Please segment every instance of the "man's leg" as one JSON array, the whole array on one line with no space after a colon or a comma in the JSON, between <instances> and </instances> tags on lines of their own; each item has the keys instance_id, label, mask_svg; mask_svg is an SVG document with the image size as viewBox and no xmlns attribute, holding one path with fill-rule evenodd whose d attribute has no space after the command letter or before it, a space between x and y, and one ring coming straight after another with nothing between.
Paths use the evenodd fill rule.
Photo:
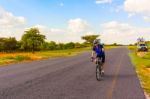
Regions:
<instances>
[{"instance_id":1,"label":"man's leg","mask_svg":"<svg viewBox=\"0 0 150 99\"><path fill-rule=\"evenodd\" d=\"M102 71L104 74L104 68L105 58L105 54L103 54L101 58L102 58Z\"/></svg>"}]
</instances>

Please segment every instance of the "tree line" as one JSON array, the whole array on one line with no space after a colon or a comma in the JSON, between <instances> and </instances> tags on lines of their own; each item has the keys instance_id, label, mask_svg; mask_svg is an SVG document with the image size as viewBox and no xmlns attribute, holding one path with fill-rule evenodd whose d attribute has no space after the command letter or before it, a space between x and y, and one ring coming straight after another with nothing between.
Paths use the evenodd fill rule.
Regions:
<instances>
[{"instance_id":1,"label":"tree line","mask_svg":"<svg viewBox=\"0 0 150 99\"><path fill-rule=\"evenodd\" d=\"M0 52L6 52L23 51L32 51L34 54L34 51L47 50L62 50L66 49L81 48L91 46L92 43L94 39L95 39L100 35L91 35L83 36L80 38L86 41L83 43L75 42L77 43L72 42L64 43L57 43L54 41L46 41L46 39L45 35L42 35L39 30L38 28L30 28L29 30L25 31L23 35L22 36L20 41L17 41L15 37L11 37L7 38L1 37L0 40Z\"/></svg>"}]
</instances>

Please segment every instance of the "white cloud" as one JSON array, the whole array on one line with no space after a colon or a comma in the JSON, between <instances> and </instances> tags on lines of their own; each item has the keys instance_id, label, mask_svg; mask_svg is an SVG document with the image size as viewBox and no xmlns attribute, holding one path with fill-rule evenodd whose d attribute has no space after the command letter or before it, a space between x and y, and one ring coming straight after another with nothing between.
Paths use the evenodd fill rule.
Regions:
<instances>
[{"instance_id":1,"label":"white cloud","mask_svg":"<svg viewBox=\"0 0 150 99\"><path fill-rule=\"evenodd\" d=\"M2 8L0 6L0 37L8 37L13 36L17 38L18 40L22 34L25 27L26 21L24 17L20 16L15 16L10 12L6 11Z\"/></svg>"},{"instance_id":2,"label":"white cloud","mask_svg":"<svg viewBox=\"0 0 150 99\"><path fill-rule=\"evenodd\" d=\"M11 13L6 11L2 8L0 8L0 27L14 27L18 26L23 25L26 23L25 18L20 16L15 16Z\"/></svg>"},{"instance_id":3,"label":"white cloud","mask_svg":"<svg viewBox=\"0 0 150 99\"><path fill-rule=\"evenodd\" d=\"M44 26L40 25L36 25L33 27L38 27L43 34L46 35L46 36L48 40L52 40L58 42L71 42L69 41L78 42L76 41L82 42L81 37L81 36L86 35L86 34L89 30L89 25L85 20L78 18L74 19L70 19L68 22L68 26L66 28L62 29L55 28L51 28Z\"/></svg>"},{"instance_id":4,"label":"white cloud","mask_svg":"<svg viewBox=\"0 0 150 99\"><path fill-rule=\"evenodd\" d=\"M78 18L75 19L73 19L69 20L68 24L68 28L71 32L76 33L84 32L91 27L89 25L85 20Z\"/></svg>"},{"instance_id":5,"label":"white cloud","mask_svg":"<svg viewBox=\"0 0 150 99\"><path fill-rule=\"evenodd\" d=\"M112 22L108 22L101 25L102 26L102 30L103 30L101 35L102 39L103 42L108 43L117 43L126 44L135 43L138 37L143 37L147 40L150 39L149 32L150 34L150 28L148 28L140 27L142 28L136 27L126 23L122 23L115 21L110 21Z\"/></svg>"},{"instance_id":6,"label":"white cloud","mask_svg":"<svg viewBox=\"0 0 150 99\"><path fill-rule=\"evenodd\" d=\"M133 15L131 14L136 15L134 14L138 15L142 15L145 20L144 16L145 17L147 17L146 20L147 20L148 16L150 19L150 6L149 8L150 4L150 0L125 0L124 5L125 12L126 10L129 14Z\"/></svg>"},{"instance_id":7,"label":"white cloud","mask_svg":"<svg viewBox=\"0 0 150 99\"><path fill-rule=\"evenodd\" d=\"M48 26L39 25L31 26L34 27L38 27L42 34L46 35L47 40L52 40L58 42L64 42L77 41L81 41L81 36L85 34L88 31L89 25L86 21L80 18L75 18L77 19L72 19L68 21L68 25L67 27L63 29L47 27ZM10 12L6 11L2 8L0 8L0 37L8 37L12 36L17 38L17 40L20 40L22 36L23 35L25 30L30 28L32 27L27 26L25 18L20 16L16 16L14 15Z\"/></svg>"},{"instance_id":8,"label":"white cloud","mask_svg":"<svg viewBox=\"0 0 150 99\"><path fill-rule=\"evenodd\" d=\"M43 35L45 35L47 40L50 41L63 42L65 42L66 39L65 38L66 30L54 28L50 28L46 26L40 25L34 25L36 26L32 26L38 28Z\"/></svg>"},{"instance_id":9,"label":"white cloud","mask_svg":"<svg viewBox=\"0 0 150 99\"><path fill-rule=\"evenodd\" d=\"M99 4L110 3L113 1L111 0L96 0L96 4Z\"/></svg>"}]
</instances>

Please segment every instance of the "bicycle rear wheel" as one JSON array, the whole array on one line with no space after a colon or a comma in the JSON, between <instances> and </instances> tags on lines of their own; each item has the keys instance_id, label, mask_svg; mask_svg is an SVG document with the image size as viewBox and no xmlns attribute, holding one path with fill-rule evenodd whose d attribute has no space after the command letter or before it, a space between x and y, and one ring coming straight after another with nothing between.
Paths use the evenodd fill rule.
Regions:
<instances>
[{"instance_id":1,"label":"bicycle rear wheel","mask_svg":"<svg viewBox=\"0 0 150 99\"><path fill-rule=\"evenodd\" d=\"M102 78L102 75L100 66L98 64L96 67L96 78L99 82Z\"/></svg>"}]
</instances>

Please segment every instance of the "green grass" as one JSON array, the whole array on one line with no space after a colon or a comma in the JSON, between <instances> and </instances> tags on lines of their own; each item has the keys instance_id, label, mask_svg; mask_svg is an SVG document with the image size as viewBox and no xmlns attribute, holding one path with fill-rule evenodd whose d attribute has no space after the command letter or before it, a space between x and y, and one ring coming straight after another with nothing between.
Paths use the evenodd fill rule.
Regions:
<instances>
[{"instance_id":1,"label":"green grass","mask_svg":"<svg viewBox=\"0 0 150 99\"><path fill-rule=\"evenodd\" d=\"M30 60L30 57L28 56L16 55L18 56L10 56L0 57L0 64L9 63L20 62L21 61Z\"/></svg>"},{"instance_id":2,"label":"green grass","mask_svg":"<svg viewBox=\"0 0 150 99\"><path fill-rule=\"evenodd\" d=\"M149 70L150 66L150 52L149 52L143 57L141 57L137 56L136 52L133 52L129 54L129 55L131 59L133 64L135 65L137 74L138 74L139 79L140 78L143 89L150 95L150 68Z\"/></svg>"},{"instance_id":3,"label":"green grass","mask_svg":"<svg viewBox=\"0 0 150 99\"><path fill-rule=\"evenodd\" d=\"M19 55L14 58L16 61L21 61L28 60L32 59L28 56L23 56Z\"/></svg>"},{"instance_id":4,"label":"green grass","mask_svg":"<svg viewBox=\"0 0 150 99\"><path fill-rule=\"evenodd\" d=\"M136 46L128 46L128 49L132 51L135 51L136 50Z\"/></svg>"},{"instance_id":5,"label":"green grass","mask_svg":"<svg viewBox=\"0 0 150 99\"><path fill-rule=\"evenodd\" d=\"M47 51L43 51L35 53L39 55L39 56L46 57L62 57L73 56L83 52L90 51L91 48L89 47L85 48L81 48L73 49L61 50Z\"/></svg>"},{"instance_id":6,"label":"green grass","mask_svg":"<svg viewBox=\"0 0 150 99\"><path fill-rule=\"evenodd\" d=\"M84 48L79 48L75 49L61 50L47 51L43 51L35 53L38 54L38 55L46 58L49 57L65 57L72 56L82 53L82 52L91 51L92 48L91 47L88 47ZM105 48L106 50L114 48L117 48L117 46L105 46Z\"/></svg>"}]
</instances>

